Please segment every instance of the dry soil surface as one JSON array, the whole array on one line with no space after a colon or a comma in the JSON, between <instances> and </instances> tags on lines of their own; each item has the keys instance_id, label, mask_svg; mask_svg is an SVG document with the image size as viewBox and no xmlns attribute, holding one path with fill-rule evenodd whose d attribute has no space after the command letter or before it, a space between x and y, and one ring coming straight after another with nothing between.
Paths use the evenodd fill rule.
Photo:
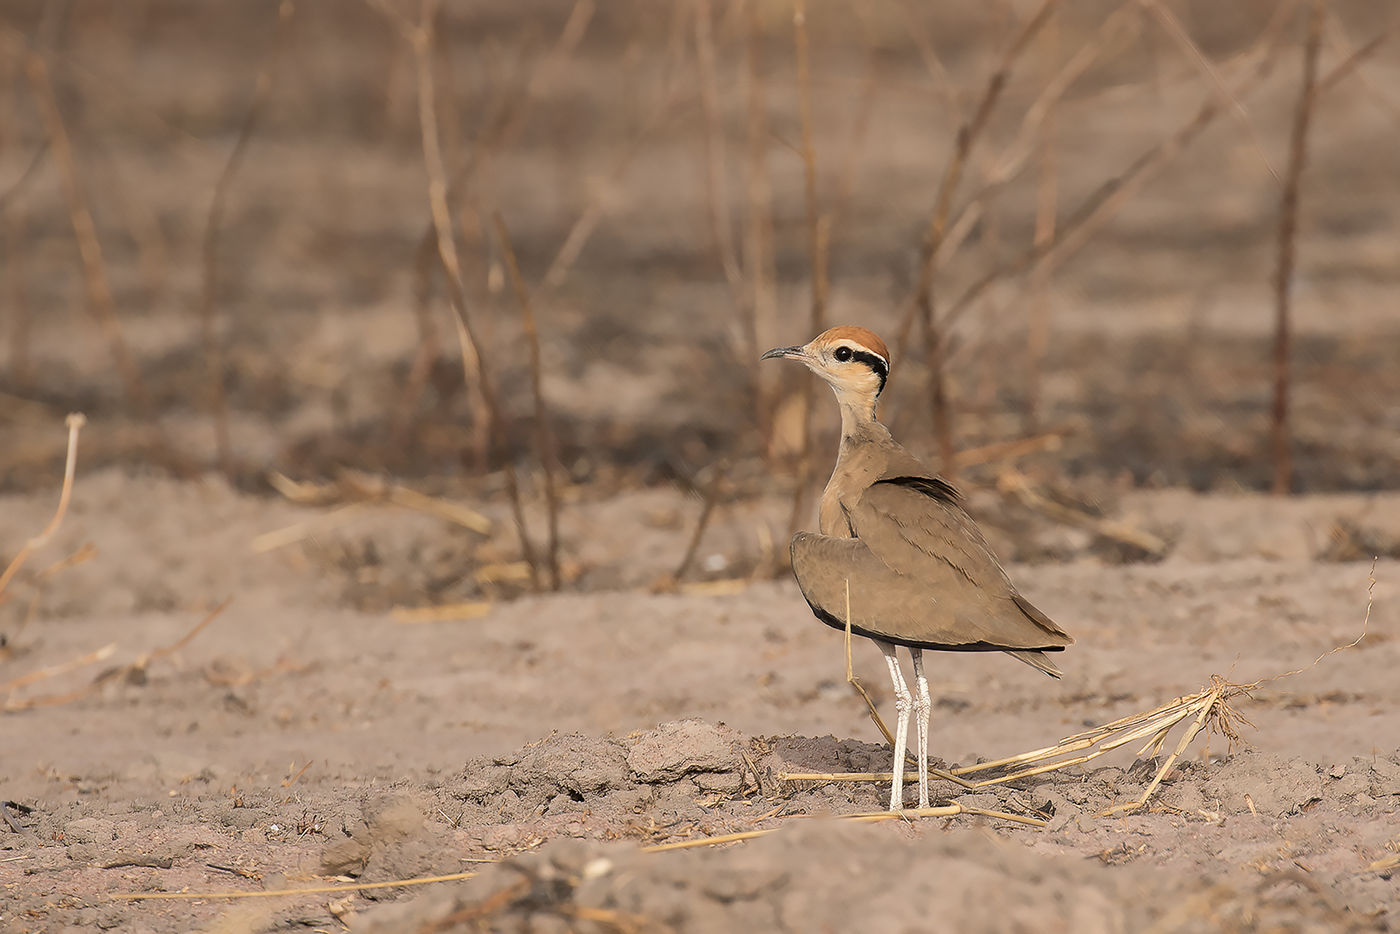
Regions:
<instances>
[{"instance_id":1,"label":"dry soil surface","mask_svg":"<svg viewBox=\"0 0 1400 934\"><path fill-rule=\"evenodd\" d=\"M39 569L91 542L98 555L48 579L23 574L5 611L6 681L116 643L104 660L8 692L0 789L10 821L0 828L0 922L7 931L339 930L714 930L921 929L930 924L997 930L1392 930L1400 925L1400 718L1399 563L1381 561L1365 640L1233 703L1250 722L1239 744L1201 736L1142 813L1106 819L1097 813L1143 793L1154 767L1123 754L986 790L934 782L935 801L1037 817L1043 828L977 815L860 825L838 818L884 805L885 785L783 781L782 773L888 770L888 752L844 678L841 635L815 622L789 581L757 581L726 593L605 590L517 599L473 620L404 624L363 605L364 579L388 579L463 533L444 522L390 507L369 507L334 527L317 511L234 491L218 480L184 483L108 470L80 479L65 526L32 563ZM1128 496L1119 518L1174 532L1172 552L1158 564L1113 565L1087 548L1064 563L1012 566L1022 589L1077 637L1058 683L1002 656L935 656L933 749L946 764L1010 755L1198 690L1215 672L1242 682L1284 673L1359 635L1367 609L1369 561L1335 561L1339 523L1380 539L1400 528L1400 496L1341 495L1298 499L1170 493ZM589 505L615 520L594 547L637 551L638 575L657 573L676 558L634 534L663 505L692 516L696 505L656 491ZM121 900L123 893L250 892L472 872L467 881L245 900ZM4 551L46 520L53 496L7 496ZM721 548L756 519L786 509L775 501L726 515L706 538ZM724 847L648 853L641 846L760 829L775 833ZM858 642L855 668L888 715L892 704L877 652ZM377 566L353 575L323 558L363 539L381 543ZM250 545L259 534L312 519L313 537L256 555ZM233 604L185 644L163 654L226 596Z\"/></svg>"}]
</instances>

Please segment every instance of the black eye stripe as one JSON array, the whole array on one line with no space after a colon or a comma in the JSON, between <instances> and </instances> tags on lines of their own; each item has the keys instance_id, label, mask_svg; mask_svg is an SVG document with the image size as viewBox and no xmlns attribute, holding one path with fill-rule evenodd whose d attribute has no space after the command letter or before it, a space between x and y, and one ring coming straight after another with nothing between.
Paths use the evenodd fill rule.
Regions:
<instances>
[{"instance_id":1,"label":"black eye stripe","mask_svg":"<svg viewBox=\"0 0 1400 934\"><path fill-rule=\"evenodd\" d=\"M853 351L852 359L865 364L878 376L880 383L877 395L884 389L888 374L888 368L884 359L877 355L867 351Z\"/></svg>"}]
</instances>

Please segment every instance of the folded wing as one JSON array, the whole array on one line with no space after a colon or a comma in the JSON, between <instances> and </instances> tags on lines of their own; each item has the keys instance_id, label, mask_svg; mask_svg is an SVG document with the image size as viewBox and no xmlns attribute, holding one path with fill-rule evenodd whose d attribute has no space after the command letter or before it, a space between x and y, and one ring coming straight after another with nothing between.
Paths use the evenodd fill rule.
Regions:
<instances>
[{"instance_id":1,"label":"folded wing","mask_svg":"<svg viewBox=\"0 0 1400 934\"><path fill-rule=\"evenodd\" d=\"M792 541L792 566L804 595L818 617L837 628L845 627L848 583L852 631L903 645L949 650L1030 652L1061 649L1074 640L1015 590L975 525L957 503L955 495L942 481L901 477L877 481L845 510L855 537L847 539L800 532ZM1021 659L1046 671L1054 667L1033 657Z\"/></svg>"}]
</instances>

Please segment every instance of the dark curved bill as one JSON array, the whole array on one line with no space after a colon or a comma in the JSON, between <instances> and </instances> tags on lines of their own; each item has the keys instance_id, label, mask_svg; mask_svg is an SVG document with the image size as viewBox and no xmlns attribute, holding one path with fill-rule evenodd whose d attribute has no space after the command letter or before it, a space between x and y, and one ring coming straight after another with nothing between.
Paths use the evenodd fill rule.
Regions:
<instances>
[{"instance_id":1,"label":"dark curved bill","mask_svg":"<svg viewBox=\"0 0 1400 934\"><path fill-rule=\"evenodd\" d=\"M803 346L799 346L780 347L771 349L763 354L760 359L766 359L788 357L801 357L806 355Z\"/></svg>"}]
</instances>

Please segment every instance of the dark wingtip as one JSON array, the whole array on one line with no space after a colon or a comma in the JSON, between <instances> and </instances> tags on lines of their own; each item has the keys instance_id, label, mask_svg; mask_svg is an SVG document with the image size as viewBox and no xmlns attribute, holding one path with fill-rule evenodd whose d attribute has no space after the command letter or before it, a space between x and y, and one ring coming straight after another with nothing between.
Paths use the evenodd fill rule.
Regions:
<instances>
[{"instance_id":1,"label":"dark wingtip","mask_svg":"<svg viewBox=\"0 0 1400 934\"><path fill-rule=\"evenodd\" d=\"M900 486L914 490L936 500L960 506L962 498L960 492L949 482L940 477L927 477L902 476L881 479L875 482Z\"/></svg>"}]
</instances>

